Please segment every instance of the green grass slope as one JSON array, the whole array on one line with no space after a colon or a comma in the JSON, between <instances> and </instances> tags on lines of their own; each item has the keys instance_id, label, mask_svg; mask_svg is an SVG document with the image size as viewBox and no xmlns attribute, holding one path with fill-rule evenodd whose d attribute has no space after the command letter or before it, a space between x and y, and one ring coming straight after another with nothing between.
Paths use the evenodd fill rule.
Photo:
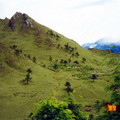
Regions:
<instances>
[{"instance_id":1,"label":"green grass slope","mask_svg":"<svg viewBox=\"0 0 120 120\"><path fill-rule=\"evenodd\" d=\"M113 56L99 55L94 52L85 49L80 46L74 41L44 26L39 24L25 14L20 13L16 13L10 20L6 18L5 20L0 19L0 120L22 120L28 116L30 112L32 112L34 108L34 104L38 103L41 100L47 99L51 96L53 96L60 100L64 100L67 95L65 88L65 82L68 81L70 82L73 89L72 95L75 100L79 102L87 105L91 105L97 100L106 99L108 94L103 89L110 83L111 79L111 75L112 71L116 65L111 67L108 66L114 63L109 64L109 62L112 57ZM24 79L27 73L26 70L30 68L32 72L31 76L32 80L28 85L24 85L19 82ZM91 74L94 72L99 72L99 77L93 83L91 79ZM120 57L118 56L115 58L117 59ZM64 63L66 59L67 63ZM76 60L79 63L75 63Z\"/></svg>"}]
</instances>

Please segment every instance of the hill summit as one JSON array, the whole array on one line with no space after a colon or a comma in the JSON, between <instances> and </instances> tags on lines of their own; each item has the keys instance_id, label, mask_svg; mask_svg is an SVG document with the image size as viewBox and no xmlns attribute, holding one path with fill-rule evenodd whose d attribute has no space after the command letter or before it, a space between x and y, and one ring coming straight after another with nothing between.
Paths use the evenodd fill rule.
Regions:
<instances>
[{"instance_id":1,"label":"hill summit","mask_svg":"<svg viewBox=\"0 0 120 120\"><path fill-rule=\"evenodd\" d=\"M34 28L33 27L31 20L28 15L24 13L25 14L19 13L21 12L16 12L11 18L9 21L9 28L10 26L12 30L16 30L15 29L18 23L19 24L23 24L24 27Z\"/></svg>"}]
</instances>

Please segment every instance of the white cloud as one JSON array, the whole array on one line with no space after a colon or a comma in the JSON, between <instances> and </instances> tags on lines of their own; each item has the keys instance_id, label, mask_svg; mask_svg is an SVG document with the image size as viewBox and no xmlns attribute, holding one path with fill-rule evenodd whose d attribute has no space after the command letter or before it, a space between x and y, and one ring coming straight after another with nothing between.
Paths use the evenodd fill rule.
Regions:
<instances>
[{"instance_id":1,"label":"white cloud","mask_svg":"<svg viewBox=\"0 0 120 120\"><path fill-rule=\"evenodd\" d=\"M78 42L79 44L83 44L85 42L93 42L101 38L108 37L110 37L116 40L120 40L120 33L119 35L120 27L120 12L119 14L120 8L120 1L118 0L19 0L9 0L11 1L5 0L0 0L0 11L2 11L0 14L0 18L9 17L9 18L17 11L21 12L26 13L38 22L47 26L57 31L58 32L63 34Z\"/></svg>"}]
</instances>

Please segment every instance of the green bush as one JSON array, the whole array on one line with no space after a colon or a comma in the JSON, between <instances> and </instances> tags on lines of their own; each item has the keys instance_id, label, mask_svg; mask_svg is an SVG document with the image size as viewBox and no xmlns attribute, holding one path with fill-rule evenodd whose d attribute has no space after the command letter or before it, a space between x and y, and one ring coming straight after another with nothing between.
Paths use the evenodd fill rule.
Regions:
<instances>
[{"instance_id":1,"label":"green bush","mask_svg":"<svg viewBox=\"0 0 120 120\"><path fill-rule=\"evenodd\" d=\"M54 98L50 98L49 100L46 100L38 104L37 107L36 111L34 112L32 116L32 120L86 120L86 117L84 113L83 115L83 113L79 111L79 107L81 107L77 104L74 104L73 100L71 99L70 99L66 102L62 102L58 101Z\"/></svg>"}]
</instances>

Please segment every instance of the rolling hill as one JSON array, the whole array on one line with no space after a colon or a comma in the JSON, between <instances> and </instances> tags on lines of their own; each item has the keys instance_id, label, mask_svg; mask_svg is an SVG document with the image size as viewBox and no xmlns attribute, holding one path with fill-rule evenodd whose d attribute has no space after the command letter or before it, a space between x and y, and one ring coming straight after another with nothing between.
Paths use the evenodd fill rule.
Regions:
<instances>
[{"instance_id":1,"label":"rolling hill","mask_svg":"<svg viewBox=\"0 0 120 120\"><path fill-rule=\"evenodd\" d=\"M65 84L67 81L70 82L73 89L72 97L78 102L87 105L93 105L96 100L107 99L108 94L104 89L110 82L112 80L111 75L115 68L119 63L115 63L119 58L120 56L113 53L106 52L100 51L94 51L85 49L78 44L74 41L56 32L55 31L40 24L35 21L26 14L17 12L10 18L0 19L0 120L18 120L25 119L34 108L34 104L38 103L40 101L48 98L52 96L56 97L59 100L63 100L67 95L65 88ZM32 78L28 85L23 83L27 74L28 69L32 70L30 77ZM90 75L94 72L99 73L99 77L93 83ZM114 60L112 59L115 55Z\"/></svg>"}]
</instances>

